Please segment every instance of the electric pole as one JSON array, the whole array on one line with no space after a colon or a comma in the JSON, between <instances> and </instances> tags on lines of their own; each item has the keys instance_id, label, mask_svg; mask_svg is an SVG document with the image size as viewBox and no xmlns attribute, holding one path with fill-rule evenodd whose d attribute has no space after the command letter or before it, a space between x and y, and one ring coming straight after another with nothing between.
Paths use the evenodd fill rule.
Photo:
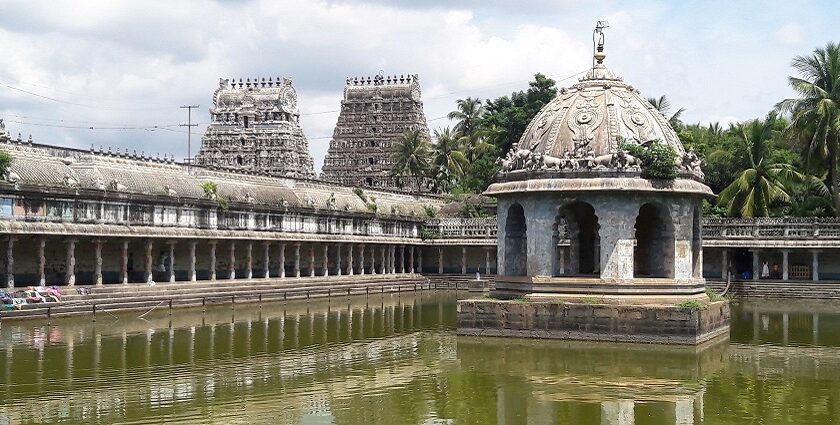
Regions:
<instances>
[{"instance_id":1,"label":"electric pole","mask_svg":"<svg viewBox=\"0 0 840 425\"><path fill-rule=\"evenodd\" d=\"M191 154L191 131L192 127L197 127L199 124L191 124L191 113L192 109L198 108L200 105L184 105L179 108L188 110L188 120L187 124L180 124L179 127L187 127L188 141L187 147L188 151L186 160L187 166L187 170L190 171L192 159Z\"/></svg>"}]
</instances>

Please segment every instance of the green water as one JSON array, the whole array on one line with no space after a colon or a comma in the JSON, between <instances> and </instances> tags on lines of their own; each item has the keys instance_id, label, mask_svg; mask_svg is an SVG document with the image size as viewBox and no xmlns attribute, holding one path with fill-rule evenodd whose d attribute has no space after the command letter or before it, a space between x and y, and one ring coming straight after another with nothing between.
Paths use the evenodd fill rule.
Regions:
<instances>
[{"instance_id":1,"label":"green water","mask_svg":"<svg viewBox=\"0 0 840 425\"><path fill-rule=\"evenodd\" d=\"M731 339L700 349L664 346L455 337L455 294L444 292L286 304L221 306L208 310L177 310L171 320L166 311L155 311L142 320L135 314L113 316L101 313L94 324L87 318L55 319L50 327L46 322L3 322L0 333L0 423L79 423L360 424L720 424L813 424L840 423L840 305L805 303L742 303L734 306Z\"/></svg>"}]
</instances>

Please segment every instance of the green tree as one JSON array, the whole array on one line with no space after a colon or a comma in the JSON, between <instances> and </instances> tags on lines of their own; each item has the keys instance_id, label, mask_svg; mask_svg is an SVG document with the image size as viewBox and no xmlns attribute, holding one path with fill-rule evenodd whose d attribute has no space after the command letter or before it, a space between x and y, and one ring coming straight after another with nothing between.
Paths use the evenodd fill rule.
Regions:
<instances>
[{"instance_id":1,"label":"green tree","mask_svg":"<svg viewBox=\"0 0 840 425\"><path fill-rule=\"evenodd\" d=\"M454 184L464 175L466 170L469 165L465 154L459 149L460 145L457 135L448 127L443 129L434 131L434 157L432 163L434 167L434 176L435 183L439 190L444 191L449 191Z\"/></svg>"},{"instance_id":2,"label":"green tree","mask_svg":"<svg viewBox=\"0 0 840 425\"><path fill-rule=\"evenodd\" d=\"M468 97L465 99L459 99L455 102L458 109L447 114L447 118L456 121L454 128L455 132L462 136L469 136L475 133L479 128L481 119L484 112L484 106L481 99Z\"/></svg>"},{"instance_id":3,"label":"green tree","mask_svg":"<svg viewBox=\"0 0 840 425\"><path fill-rule=\"evenodd\" d=\"M412 130L404 133L396 143L396 148L392 157L394 164L391 174L396 178L399 184L403 184L404 178L411 178L416 185L416 190L419 192L424 179L429 173L431 161L433 153L431 142L418 130Z\"/></svg>"},{"instance_id":4,"label":"green tree","mask_svg":"<svg viewBox=\"0 0 840 425\"><path fill-rule=\"evenodd\" d=\"M822 170L830 183L830 190L835 218L840 216L840 178L837 167L840 150L840 45L829 42L825 48L816 48L811 56L797 56L791 64L799 74L799 78L792 76L788 78L790 84L800 97L783 100L776 105L777 109L783 112L790 112L792 120L786 132L804 143L806 147L806 165L809 170Z\"/></svg>"},{"instance_id":5,"label":"green tree","mask_svg":"<svg viewBox=\"0 0 840 425\"><path fill-rule=\"evenodd\" d=\"M514 92L509 96L503 96L491 101L487 101L481 124L483 129L493 128L493 142L501 152L507 152L513 144L520 139L530 121L535 117L539 110L556 96L557 90L555 81L538 72L529 84L529 88L525 91Z\"/></svg>"},{"instance_id":6,"label":"green tree","mask_svg":"<svg viewBox=\"0 0 840 425\"><path fill-rule=\"evenodd\" d=\"M671 110L671 104L666 95L663 95L658 98L652 97L647 98L647 100L654 108L667 117L670 125L675 129L679 129L683 127L681 119L682 114L685 112L685 108L680 108L668 118Z\"/></svg>"},{"instance_id":7,"label":"green tree","mask_svg":"<svg viewBox=\"0 0 840 425\"><path fill-rule=\"evenodd\" d=\"M772 143L779 133L777 129L777 117L772 113L763 120L754 120L739 124L734 128L747 151L750 165L740 172L731 184L720 193L718 205L725 207L728 217L765 217L770 215L771 207L776 204L786 204L791 201L791 187L798 183L803 184L814 181L789 164L774 162L772 156Z\"/></svg>"},{"instance_id":8,"label":"green tree","mask_svg":"<svg viewBox=\"0 0 840 425\"><path fill-rule=\"evenodd\" d=\"M10 166L13 160L12 156L8 152L4 151L0 151L0 178L5 178L6 173Z\"/></svg>"}]
</instances>

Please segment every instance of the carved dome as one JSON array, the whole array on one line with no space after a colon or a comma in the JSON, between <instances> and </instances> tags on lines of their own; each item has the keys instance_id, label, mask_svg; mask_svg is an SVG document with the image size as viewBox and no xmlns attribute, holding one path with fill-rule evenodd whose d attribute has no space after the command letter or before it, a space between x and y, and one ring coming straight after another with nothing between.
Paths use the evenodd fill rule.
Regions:
<instances>
[{"instance_id":1,"label":"carved dome","mask_svg":"<svg viewBox=\"0 0 840 425\"><path fill-rule=\"evenodd\" d=\"M682 183L670 185L671 190L693 192L711 195L711 191L704 183L700 160L694 152L685 150L668 119L648 102L637 89L626 83L604 65L603 38L594 53L595 64L575 85L559 90L557 96L541 109L530 123L520 139L504 157L499 159L500 170L496 183L489 188L488 194L534 190L593 190L594 185L604 190L617 190L617 181L631 190L659 190L663 183L654 184L643 178L642 162L621 148L622 142L634 143L647 148L655 144L662 144L672 147L676 154L677 180L686 180ZM599 182L584 182L596 177ZM512 184L526 180L530 182L526 184ZM616 180L607 183L604 178Z\"/></svg>"},{"instance_id":2,"label":"carved dome","mask_svg":"<svg viewBox=\"0 0 840 425\"><path fill-rule=\"evenodd\" d=\"M541 109L529 125L519 142L518 149L527 149L533 152L554 157L584 157L588 152L596 157L618 153L621 140L643 143L656 140L671 146L681 158L684 154L684 148L665 117L643 98L638 90L625 83L601 63L597 63L578 83L570 87L561 89L556 97Z\"/></svg>"}]
</instances>

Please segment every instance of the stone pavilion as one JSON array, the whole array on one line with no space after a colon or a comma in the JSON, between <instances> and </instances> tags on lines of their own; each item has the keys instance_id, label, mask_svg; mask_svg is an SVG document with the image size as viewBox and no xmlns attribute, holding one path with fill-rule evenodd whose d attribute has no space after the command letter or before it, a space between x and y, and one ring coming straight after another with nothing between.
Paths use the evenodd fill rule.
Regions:
<instances>
[{"instance_id":1,"label":"stone pavilion","mask_svg":"<svg viewBox=\"0 0 840 425\"><path fill-rule=\"evenodd\" d=\"M702 275L701 201L714 194L705 184L697 155L685 150L666 118L641 96L640 92L606 67L602 28L596 28L594 65L578 83L564 89L534 117L517 145L500 161L501 169L497 181L484 193L498 198L498 273L492 298L459 302L459 333L504 335L681 343L695 344L729 331L729 309L726 301L710 302ZM645 164L627 152L628 144L636 144L647 150L659 143L671 147L676 155L677 178L670 180L644 179Z\"/></svg>"}]
</instances>

